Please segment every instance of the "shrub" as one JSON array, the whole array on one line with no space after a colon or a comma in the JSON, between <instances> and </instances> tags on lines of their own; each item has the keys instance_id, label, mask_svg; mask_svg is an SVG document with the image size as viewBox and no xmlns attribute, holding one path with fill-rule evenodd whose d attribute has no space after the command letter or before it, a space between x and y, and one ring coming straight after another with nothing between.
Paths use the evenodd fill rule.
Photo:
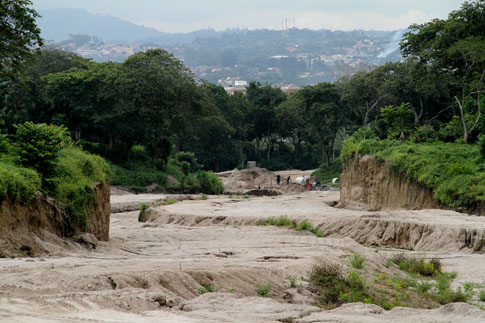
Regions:
<instances>
[{"instance_id":1,"label":"shrub","mask_svg":"<svg viewBox=\"0 0 485 323\"><path fill-rule=\"evenodd\" d=\"M271 291L272 285L273 284L269 283L263 286L258 286L257 291L258 294L263 297L271 297Z\"/></svg>"},{"instance_id":2,"label":"shrub","mask_svg":"<svg viewBox=\"0 0 485 323\"><path fill-rule=\"evenodd\" d=\"M310 231L310 232L314 230L313 224L307 220L301 220L297 225L295 229L298 231Z\"/></svg>"},{"instance_id":3,"label":"shrub","mask_svg":"<svg viewBox=\"0 0 485 323\"><path fill-rule=\"evenodd\" d=\"M387 258L386 261L387 262L383 265L387 268L390 268L392 266L393 262L394 262L392 258Z\"/></svg>"},{"instance_id":4,"label":"shrub","mask_svg":"<svg viewBox=\"0 0 485 323\"><path fill-rule=\"evenodd\" d=\"M433 258L428 262L434 266L432 267L436 270L435 271L441 272L442 265L441 264L440 260L436 258Z\"/></svg>"},{"instance_id":5,"label":"shrub","mask_svg":"<svg viewBox=\"0 0 485 323\"><path fill-rule=\"evenodd\" d=\"M204 294L210 292L216 292L217 290L216 288L209 283L205 283L207 284L203 284L202 287L199 288L198 291L199 294Z\"/></svg>"},{"instance_id":6,"label":"shrub","mask_svg":"<svg viewBox=\"0 0 485 323\"><path fill-rule=\"evenodd\" d=\"M355 253L350 259L351 266L356 269L363 269L365 260L366 260L366 257L358 253Z\"/></svg>"},{"instance_id":7,"label":"shrub","mask_svg":"<svg viewBox=\"0 0 485 323\"><path fill-rule=\"evenodd\" d=\"M405 254L401 252L401 253L394 255L393 260L396 265L399 265L402 261L406 260L406 256Z\"/></svg>"},{"instance_id":8,"label":"shrub","mask_svg":"<svg viewBox=\"0 0 485 323\"><path fill-rule=\"evenodd\" d=\"M133 145L128 152L127 157L128 161L138 163L144 164L148 166L149 166L150 162L150 157L146 151L145 147L141 145Z\"/></svg>"},{"instance_id":9,"label":"shrub","mask_svg":"<svg viewBox=\"0 0 485 323\"><path fill-rule=\"evenodd\" d=\"M171 198L170 198L164 201L165 206L166 205L171 205L177 203L177 201L175 199Z\"/></svg>"},{"instance_id":10,"label":"shrub","mask_svg":"<svg viewBox=\"0 0 485 323\"><path fill-rule=\"evenodd\" d=\"M419 293L425 293L430 290L433 286L433 284L427 281L423 281L419 283L418 283L416 287L416 291Z\"/></svg>"},{"instance_id":11,"label":"shrub","mask_svg":"<svg viewBox=\"0 0 485 323\"><path fill-rule=\"evenodd\" d=\"M336 304L340 302L340 294L345 290L345 281L341 266L336 264L321 263L323 264L313 265L309 274L309 283L319 294L317 301L319 305L327 306L331 304Z\"/></svg>"},{"instance_id":12,"label":"shrub","mask_svg":"<svg viewBox=\"0 0 485 323\"><path fill-rule=\"evenodd\" d=\"M485 134L480 134L478 138L478 144L480 148L480 152L483 160L484 158L485 160Z\"/></svg>"},{"instance_id":13,"label":"shrub","mask_svg":"<svg viewBox=\"0 0 485 323\"><path fill-rule=\"evenodd\" d=\"M419 143L432 142L436 140L437 138L436 132L432 126L428 125L424 125L424 126L419 127L411 134L410 139L411 141L415 143Z\"/></svg>"},{"instance_id":14,"label":"shrub","mask_svg":"<svg viewBox=\"0 0 485 323\"><path fill-rule=\"evenodd\" d=\"M23 124L16 125L16 144L19 148L20 159L23 166L34 169L40 173L44 179L53 175L55 162L60 151L69 141L69 134L66 128L53 125L41 124L35 124L31 122L26 122Z\"/></svg>"},{"instance_id":15,"label":"shrub","mask_svg":"<svg viewBox=\"0 0 485 323\"><path fill-rule=\"evenodd\" d=\"M41 180L37 173L33 170L0 161L0 199L8 197L14 201L28 201L33 197L35 192L41 188Z\"/></svg>"},{"instance_id":16,"label":"shrub","mask_svg":"<svg viewBox=\"0 0 485 323\"><path fill-rule=\"evenodd\" d=\"M461 288L457 288L459 289L455 291L449 289L439 294L438 300L442 305L455 302L467 302L470 297L470 295L466 293L463 292Z\"/></svg>"},{"instance_id":17,"label":"shrub","mask_svg":"<svg viewBox=\"0 0 485 323\"><path fill-rule=\"evenodd\" d=\"M292 227L294 226L294 222L291 220L285 215L281 216L276 220L275 226L285 226Z\"/></svg>"},{"instance_id":18,"label":"shrub","mask_svg":"<svg viewBox=\"0 0 485 323\"><path fill-rule=\"evenodd\" d=\"M196 158L194 153L190 152L179 152L175 155L175 159L178 165L181 167L184 174L187 175L190 173L194 173L198 171L200 169L201 165L199 165Z\"/></svg>"},{"instance_id":19,"label":"shrub","mask_svg":"<svg viewBox=\"0 0 485 323\"><path fill-rule=\"evenodd\" d=\"M205 171L199 171L197 177L197 178L200 183L200 188L202 193L207 194L216 194L218 195L223 193L224 191L224 186L218 177L214 173Z\"/></svg>"},{"instance_id":20,"label":"shrub","mask_svg":"<svg viewBox=\"0 0 485 323\"><path fill-rule=\"evenodd\" d=\"M479 297L480 301L485 302L485 290L481 290L479 293Z\"/></svg>"},{"instance_id":21,"label":"shrub","mask_svg":"<svg viewBox=\"0 0 485 323\"><path fill-rule=\"evenodd\" d=\"M411 267L410 262L408 260L405 260L401 261L398 265L398 266L400 270L409 271L409 270Z\"/></svg>"}]
</instances>

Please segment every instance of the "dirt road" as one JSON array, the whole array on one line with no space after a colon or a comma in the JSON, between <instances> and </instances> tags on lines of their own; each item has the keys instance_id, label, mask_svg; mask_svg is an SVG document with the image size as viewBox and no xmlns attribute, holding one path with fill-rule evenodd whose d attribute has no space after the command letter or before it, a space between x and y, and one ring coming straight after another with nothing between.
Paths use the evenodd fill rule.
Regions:
<instances>
[{"instance_id":1,"label":"dirt road","mask_svg":"<svg viewBox=\"0 0 485 323\"><path fill-rule=\"evenodd\" d=\"M416 255L441 258L445 271L457 270L456 286L471 282L485 284L485 256L480 251L485 219L442 210L366 212L337 209L327 205L339 199L338 192L307 192L299 194L270 197L210 197L206 200L184 200L171 205L159 206L151 222L141 223L137 221L138 211L115 213L111 217L110 242L101 242L92 250L59 250L50 256L30 258L0 259L0 322L282 322L395 322L485 322L485 312L470 304L457 303L430 310L420 310L397 307L387 312L374 305L348 304L331 311L324 311L313 305L313 296L304 288L307 283L300 277L306 277L312 265L323 260L348 265L348 256L356 251L367 256L366 265L370 269L381 268L387 257L396 252L396 247L414 249L406 252ZM258 220L282 215L295 219L308 219L328 235L320 239L308 232L270 226L255 226ZM131 195L112 199L115 208L123 203L136 207L136 203L156 203L168 197L165 195ZM258 288L269 285L271 297L263 298L257 292ZM297 288L290 288L290 280L297 280ZM380 245L379 251L370 245Z\"/></svg>"}]
</instances>

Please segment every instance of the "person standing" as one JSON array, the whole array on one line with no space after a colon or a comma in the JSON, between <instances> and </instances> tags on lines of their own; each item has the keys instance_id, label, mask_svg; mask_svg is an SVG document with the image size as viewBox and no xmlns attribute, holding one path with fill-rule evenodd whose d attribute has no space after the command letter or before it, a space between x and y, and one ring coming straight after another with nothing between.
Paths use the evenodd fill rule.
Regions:
<instances>
[{"instance_id":1,"label":"person standing","mask_svg":"<svg viewBox=\"0 0 485 323\"><path fill-rule=\"evenodd\" d=\"M277 184L280 185L281 176L279 174L276 176Z\"/></svg>"}]
</instances>

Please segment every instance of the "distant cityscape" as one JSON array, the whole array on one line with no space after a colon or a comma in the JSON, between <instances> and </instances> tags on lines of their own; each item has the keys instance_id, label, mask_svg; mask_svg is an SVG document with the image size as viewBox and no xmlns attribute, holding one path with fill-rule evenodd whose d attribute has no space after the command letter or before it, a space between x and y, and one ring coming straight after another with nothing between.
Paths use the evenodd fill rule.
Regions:
<instances>
[{"instance_id":1,"label":"distant cityscape","mask_svg":"<svg viewBox=\"0 0 485 323\"><path fill-rule=\"evenodd\" d=\"M185 34L172 34L162 33L123 21L104 21L113 17L94 16L82 11L63 11L59 13L54 12L46 13L43 30L47 32L46 40L51 35L57 39L45 41L47 46L73 52L84 58L90 58L98 62L114 61L122 62L135 53L152 48L161 48L173 54L192 70L196 79L202 79L217 84L225 85L232 91L237 91L241 85L227 84L227 80L267 82L281 87L310 85L325 81L333 82L361 71L368 71L389 61L398 61L402 59L399 50L399 41L405 30L391 31L348 31L312 30L292 28L281 30L254 30L236 29L223 31L203 30ZM64 18L72 14L72 20L78 19L78 27L68 31L78 32L64 35L49 33L53 28L48 23ZM82 22L94 17L100 21L95 24L100 36L87 34L94 26L88 26ZM118 23L122 33L110 32L102 27ZM124 39L114 38L124 34Z\"/></svg>"}]
</instances>

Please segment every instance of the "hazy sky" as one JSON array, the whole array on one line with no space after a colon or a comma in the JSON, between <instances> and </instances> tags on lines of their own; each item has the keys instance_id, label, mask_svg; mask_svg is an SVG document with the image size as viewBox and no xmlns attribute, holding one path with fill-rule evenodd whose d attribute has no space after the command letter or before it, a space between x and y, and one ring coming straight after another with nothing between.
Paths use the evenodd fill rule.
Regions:
<instances>
[{"instance_id":1,"label":"hazy sky","mask_svg":"<svg viewBox=\"0 0 485 323\"><path fill-rule=\"evenodd\" d=\"M450 11L458 9L464 1L460 0L32 0L36 9L69 8L84 8L94 14L109 14L139 24L167 32L185 32L205 28L213 28L218 30L235 27L281 29L282 21L287 17L289 27L293 26L293 21L298 28L351 30L357 29L393 30L407 27L413 23L422 23L435 18L446 18Z\"/></svg>"}]
</instances>

